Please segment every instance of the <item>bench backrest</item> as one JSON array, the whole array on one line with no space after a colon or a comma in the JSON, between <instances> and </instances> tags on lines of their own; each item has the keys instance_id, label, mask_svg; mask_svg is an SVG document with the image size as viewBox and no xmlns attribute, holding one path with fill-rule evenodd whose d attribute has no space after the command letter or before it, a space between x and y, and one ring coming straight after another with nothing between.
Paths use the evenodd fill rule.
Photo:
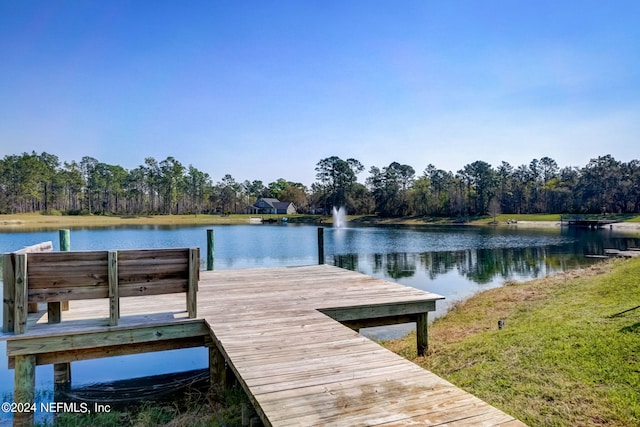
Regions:
<instances>
[{"instance_id":1,"label":"bench backrest","mask_svg":"<svg viewBox=\"0 0 640 427\"><path fill-rule=\"evenodd\" d=\"M28 302L48 302L74 300L109 298L109 251L70 251L68 252L54 252L32 253L28 254L27 270ZM176 249L153 249L112 251L117 253L117 270L118 292L120 297L152 295L187 292L190 275L189 248L178 248ZM199 268L193 270L198 275Z\"/></svg>"},{"instance_id":2,"label":"bench backrest","mask_svg":"<svg viewBox=\"0 0 640 427\"><path fill-rule=\"evenodd\" d=\"M82 252L74 251L72 252L52 252L28 254L27 261L27 278L28 302L54 302L68 300L109 298L108 259L108 251L98 251Z\"/></svg>"},{"instance_id":3,"label":"bench backrest","mask_svg":"<svg viewBox=\"0 0 640 427\"><path fill-rule=\"evenodd\" d=\"M174 249L152 249L109 251L83 251L18 253L10 255L15 258L15 278L11 287L15 289L15 315L13 320L15 333L23 333L26 329L26 306L30 303L46 302L51 303L74 300L110 298L110 325L116 325L119 317L119 297L154 295L187 292L187 310L191 318L196 317L196 302L197 282L199 278L199 248L176 248ZM9 323L3 323L5 329Z\"/></svg>"}]
</instances>

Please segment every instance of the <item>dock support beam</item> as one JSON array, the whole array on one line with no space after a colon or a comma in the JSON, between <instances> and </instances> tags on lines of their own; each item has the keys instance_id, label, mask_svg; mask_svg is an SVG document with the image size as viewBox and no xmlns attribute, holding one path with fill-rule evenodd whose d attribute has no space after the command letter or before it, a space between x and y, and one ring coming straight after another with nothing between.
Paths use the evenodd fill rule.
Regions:
<instances>
[{"instance_id":1,"label":"dock support beam","mask_svg":"<svg viewBox=\"0 0 640 427\"><path fill-rule=\"evenodd\" d=\"M417 348L417 352L418 356L423 356L427 353L428 349L428 314L427 312L421 313L416 316Z\"/></svg>"},{"instance_id":2,"label":"dock support beam","mask_svg":"<svg viewBox=\"0 0 640 427\"><path fill-rule=\"evenodd\" d=\"M14 403L34 404L35 376L36 355L21 355L15 357L14 384ZM24 412L18 412L14 413L14 427L32 426L34 423L34 411L26 411Z\"/></svg>"}]
</instances>

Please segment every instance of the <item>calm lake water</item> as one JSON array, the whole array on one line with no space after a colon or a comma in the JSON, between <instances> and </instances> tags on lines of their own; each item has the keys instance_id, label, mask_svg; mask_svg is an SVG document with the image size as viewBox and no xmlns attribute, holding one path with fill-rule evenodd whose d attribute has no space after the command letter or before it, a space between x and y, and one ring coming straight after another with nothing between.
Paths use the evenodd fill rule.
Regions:
<instances>
[{"instance_id":1,"label":"calm lake water","mask_svg":"<svg viewBox=\"0 0 640 427\"><path fill-rule=\"evenodd\" d=\"M605 248L623 249L640 246L638 235L602 230L503 228L455 226L421 227L400 226L396 227L365 226L337 229L325 228L325 262L442 295L447 299L439 302L435 316L443 314L452 303L485 289L500 286L507 280L522 281L580 267L596 261L584 255L603 254ZM149 226L71 230L71 249L82 250L177 247L201 247L202 258L206 256L206 229L215 229L215 270L258 267L317 264L317 225L285 225L243 225L204 227L171 227ZM77 386L93 383L204 368L209 361L206 349L188 349L168 352L74 362L72 370L72 385ZM0 233L0 252L7 252L44 241L54 241L54 250L59 250L57 229ZM6 396L13 391L13 372L6 368L6 346L3 341L0 345L0 395ZM46 401L53 386L52 366L37 367L36 386ZM394 327L376 328L363 331L365 335L377 338L400 337L412 329L413 325L399 325ZM203 269L207 262L202 259Z\"/></svg>"}]
</instances>

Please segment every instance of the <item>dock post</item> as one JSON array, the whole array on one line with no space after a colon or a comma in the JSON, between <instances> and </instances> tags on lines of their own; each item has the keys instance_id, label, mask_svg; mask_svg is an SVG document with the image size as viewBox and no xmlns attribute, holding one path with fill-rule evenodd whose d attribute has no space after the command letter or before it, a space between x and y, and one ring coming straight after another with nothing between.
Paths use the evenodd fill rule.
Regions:
<instances>
[{"instance_id":1,"label":"dock post","mask_svg":"<svg viewBox=\"0 0 640 427\"><path fill-rule=\"evenodd\" d=\"M325 263L324 248L324 229L323 227L319 227L317 233L318 231L318 264L321 265Z\"/></svg>"},{"instance_id":2,"label":"dock post","mask_svg":"<svg viewBox=\"0 0 640 427\"><path fill-rule=\"evenodd\" d=\"M118 266L117 251L108 251L108 276L110 308L110 316L109 325L114 326L118 325L118 320L120 317L118 271Z\"/></svg>"},{"instance_id":3,"label":"dock post","mask_svg":"<svg viewBox=\"0 0 640 427\"><path fill-rule=\"evenodd\" d=\"M14 260L14 255L10 253L6 253L3 257L3 322L2 331L5 333L14 333L14 326L15 314L14 310L15 302L15 283Z\"/></svg>"},{"instance_id":4,"label":"dock post","mask_svg":"<svg viewBox=\"0 0 640 427\"><path fill-rule=\"evenodd\" d=\"M423 356L427 353L428 349L428 313L424 312L417 315L416 320L417 344L417 352L418 356Z\"/></svg>"},{"instance_id":5,"label":"dock post","mask_svg":"<svg viewBox=\"0 0 640 427\"><path fill-rule=\"evenodd\" d=\"M60 251L70 251L70 230L68 229L62 229L60 230L59 231L59 235Z\"/></svg>"},{"instance_id":6,"label":"dock post","mask_svg":"<svg viewBox=\"0 0 640 427\"><path fill-rule=\"evenodd\" d=\"M35 375L36 355L19 355L15 357L14 378L14 402L20 404L34 404L35 382ZM13 426L34 426L34 415L35 411L27 410L29 411L15 412Z\"/></svg>"},{"instance_id":7,"label":"dock post","mask_svg":"<svg viewBox=\"0 0 640 427\"><path fill-rule=\"evenodd\" d=\"M200 262L199 255L199 248L189 248L189 269L187 289L187 309L189 318L197 318L197 300L198 282L199 266Z\"/></svg>"},{"instance_id":8,"label":"dock post","mask_svg":"<svg viewBox=\"0 0 640 427\"><path fill-rule=\"evenodd\" d=\"M58 402L66 400L64 393L69 391L71 386L71 363L60 363L58 364L54 364L53 368L54 374L54 401Z\"/></svg>"},{"instance_id":9,"label":"dock post","mask_svg":"<svg viewBox=\"0 0 640 427\"><path fill-rule=\"evenodd\" d=\"M68 391L71 383L71 363L60 363L53 366L54 372L54 400L59 401L64 400L61 395L62 392ZM69 311L69 301L62 301L60 302L52 302L47 304L48 310L48 323L61 323L62 311ZM58 234L59 234L60 251L71 251L70 233L70 229L61 229Z\"/></svg>"},{"instance_id":10,"label":"dock post","mask_svg":"<svg viewBox=\"0 0 640 427\"><path fill-rule=\"evenodd\" d=\"M261 426L263 425L257 414L255 409L251 403L247 402L243 402L241 406L241 423L242 427L248 427Z\"/></svg>"},{"instance_id":11,"label":"dock post","mask_svg":"<svg viewBox=\"0 0 640 427\"><path fill-rule=\"evenodd\" d=\"M214 270L214 229L208 229L207 232L207 271L211 271Z\"/></svg>"},{"instance_id":12,"label":"dock post","mask_svg":"<svg viewBox=\"0 0 640 427\"><path fill-rule=\"evenodd\" d=\"M225 390L227 382L227 378L226 377L227 373L224 356L215 343L209 347L209 366L210 388L217 393Z\"/></svg>"},{"instance_id":13,"label":"dock post","mask_svg":"<svg viewBox=\"0 0 640 427\"><path fill-rule=\"evenodd\" d=\"M70 233L70 229L60 229L59 232L60 247L60 251L71 251ZM69 301L63 301L60 303L61 307L61 311L69 311Z\"/></svg>"},{"instance_id":14,"label":"dock post","mask_svg":"<svg viewBox=\"0 0 640 427\"><path fill-rule=\"evenodd\" d=\"M15 273L14 290L15 294L14 301L14 334L22 334L26 331L27 323L28 297L27 261L27 254L15 254Z\"/></svg>"}]
</instances>

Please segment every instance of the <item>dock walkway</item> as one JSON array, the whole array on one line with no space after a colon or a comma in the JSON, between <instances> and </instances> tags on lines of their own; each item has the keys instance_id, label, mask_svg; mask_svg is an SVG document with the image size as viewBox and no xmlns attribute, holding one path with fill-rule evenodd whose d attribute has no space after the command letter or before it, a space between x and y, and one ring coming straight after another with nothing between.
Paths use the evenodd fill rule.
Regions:
<instances>
[{"instance_id":1,"label":"dock walkway","mask_svg":"<svg viewBox=\"0 0 640 427\"><path fill-rule=\"evenodd\" d=\"M248 395L263 423L268 426L332 426L416 425L523 426L520 421L362 336L355 329L359 327L417 319L426 319L426 312L435 310L435 301L443 297L354 272L324 265L301 267L285 267L201 272L198 294L197 319L189 319L184 311L184 298L174 294L142 298L134 297L122 301L120 324L108 327L108 300L71 301L71 310L64 314L62 324L46 324L46 312L30 315L27 332L23 335L5 336L10 366L17 365L17 358L34 356L37 364L58 363L120 354L204 345L217 349Z\"/></svg>"}]
</instances>

